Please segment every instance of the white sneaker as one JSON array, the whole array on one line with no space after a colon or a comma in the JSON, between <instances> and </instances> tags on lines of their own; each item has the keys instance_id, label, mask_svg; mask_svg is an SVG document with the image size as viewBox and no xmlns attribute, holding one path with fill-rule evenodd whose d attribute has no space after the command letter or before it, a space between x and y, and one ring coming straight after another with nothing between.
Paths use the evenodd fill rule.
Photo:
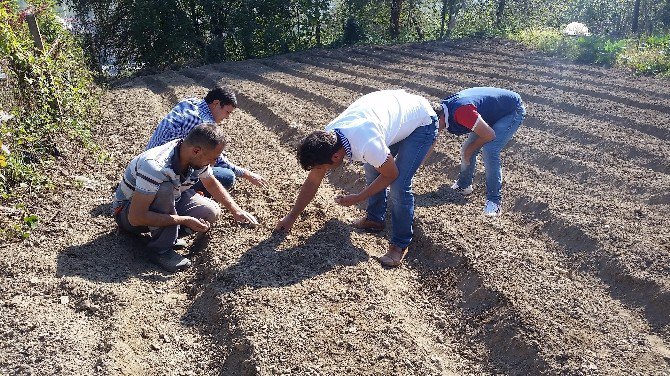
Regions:
<instances>
[{"instance_id":1,"label":"white sneaker","mask_svg":"<svg viewBox=\"0 0 670 376\"><path fill-rule=\"evenodd\" d=\"M473 186L471 185L465 188L460 188L457 181L454 181L453 185L451 186L451 190L452 189L464 196L471 194L473 191Z\"/></svg>"},{"instance_id":2,"label":"white sneaker","mask_svg":"<svg viewBox=\"0 0 670 376\"><path fill-rule=\"evenodd\" d=\"M493 217L498 216L501 214L501 205L495 203L487 200L487 201L484 208L484 214L487 216Z\"/></svg>"}]
</instances>

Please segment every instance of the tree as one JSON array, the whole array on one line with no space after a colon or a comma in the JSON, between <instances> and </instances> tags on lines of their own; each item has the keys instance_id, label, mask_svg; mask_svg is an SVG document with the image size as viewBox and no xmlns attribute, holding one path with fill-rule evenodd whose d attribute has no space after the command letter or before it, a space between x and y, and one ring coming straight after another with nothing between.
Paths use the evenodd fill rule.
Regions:
<instances>
[{"instance_id":1,"label":"tree","mask_svg":"<svg viewBox=\"0 0 670 376\"><path fill-rule=\"evenodd\" d=\"M400 17L402 10L403 0L391 0L390 29L390 34L392 39L397 39L400 34Z\"/></svg>"},{"instance_id":2,"label":"tree","mask_svg":"<svg viewBox=\"0 0 670 376\"><path fill-rule=\"evenodd\" d=\"M443 0L442 3L441 13L440 24L440 31L439 38L442 39L444 38L445 17L446 16L449 0Z\"/></svg>"},{"instance_id":3,"label":"tree","mask_svg":"<svg viewBox=\"0 0 670 376\"><path fill-rule=\"evenodd\" d=\"M501 29L502 25L503 16L505 7L505 0L498 0L498 1L495 18L495 26L497 29Z\"/></svg>"},{"instance_id":4,"label":"tree","mask_svg":"<svg viewBox=\"0 0 670 376\"><path fill-rule=\"evenodd\" d=\"M666 0L663 5L663 7L660 13L660 18L663 25L664 31L664 32L668 32L670 28L670 0Z\"/></svg>"},{"instance_id":5,"label":"tree","mask_svg":"<svg viewBox=\"0 0 670 376\"><path fill-rule=\"evenodd\" d=\"M634 5L632 17L632 24L631 29L632 33L636 34L638 33L639 25L639 19L641 0L635 0Z\"/></svg>"},{"instance_id":6,"label":"tree","mask_svg":"<svg viewBox=\"0 0 670 376\"><path fill-rule=\"evenodd\" d=\"M465 0L448 0L450 4L449 5L449 17L447 29L447 34L446 32L447 37L450 37L454 30L456 26L457 17L458 13L462 7Z\"/></svg>"}]
</instances>

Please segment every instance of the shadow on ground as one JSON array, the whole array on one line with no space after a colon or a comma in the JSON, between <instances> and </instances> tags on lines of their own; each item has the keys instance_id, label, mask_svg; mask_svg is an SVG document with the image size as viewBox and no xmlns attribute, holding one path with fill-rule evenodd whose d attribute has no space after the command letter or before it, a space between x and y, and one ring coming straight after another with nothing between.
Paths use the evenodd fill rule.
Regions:
<instances>
[{"instance_id":1,"label":"shadow on ground","mask_svg":"<svg viewBox=\"0 0 670 376\"><path fill-rule=\"evenodd\" d=\"M471 261L458 250L459 246L448 241L440 244L434 242L424 231L425 222L419 220L416 227L415 240L410 247L409 259L415 259L411 267L416 268L429 299L460 317L457 323L468 323L461 327L457 327L450 329L465 343L475 347L484 346L487 350L487 359L478 359L485 362L490 371L495 374L545 374L549 368L537 344L532 340L531 329L522 321L522 315L504 294L487 286L484 277L471 265Z\"/></svg>"},{"instance_id":2,"label":"shadow on ground","mask_svg":"<svg viewBox=\"0 0 670 376\"><path fill-rule=\"evenodd\" d=\"M227 354L220 365L222 375L236 374L243 375L254 375L256 369L253 357L253 346L248 339L240 322L244 314L244 307L240 306L240 302L253 305L254 301L247 296L236 303L234 292L249 287L253 289L288 287L326 273L340 266L354 266L369 259L369 255L362 249L353 245L350 240L351 228L339 220L331 219L318 230L295 246L282 250L282 245L287 239L286 233L275 233L243 253L241 257L229 267L221 270L211 270L212 266L208 263L196 263L196 282L190 290L197 296L181 319L185 325L199 325L199 329L211 337L222 347L227 349ZM207 246L206 238L201 244L194 244L195 252L208 253L202 248Z\"/></svg>"},{"instance_id":3,"label":"shadow on ground","mask_svg":"<svg viewBox=\"0 0 670 376\"><path fill-rule=\"evenodd\" d=\"M605 247L599 240L582 229L562 218L550 209L549 204L539 201L527 196L523 196L516 199L512 209L542 224L537 228L544 233L555 242L566 255L574 260L576 269L586 273L591 272L605 283L612 298L621 301L627 305L641 308L648 323L657 331L666 331L670 324L670 293L661 285L655 281L639 277L633 273L614 256L605 251ZM584 255L590 256L584 259Z\"/></svg>"},{"instance_id":4,"label":"shadow on ground","mask_svg":"<svg viewBox=\"0 0 670 376\"><path fill-rule=\"evenodd\" d=\"M159 268L149 262L143 250L144 241L139 237L115 231L101 234L96 238L82 245L70 246L59 253L57 263L57 277L72 276L77 276L91 281L111 283L124 281L132 277L137 277L152 280L161 280L168 279L170 275L163 275Z\"/></svg>"},{"instance_id":5,"label":"shadow on ground","mask_svg":"<svg viewBox=\"0 0 670 376\"><path fill-rule=\"evenodd\" d=\"M468 201L464 196L451 188L451 183L443 185L435 191L415 195L415 205L421 207L430 207L443 205L449 203L459 205L465 205Z\"/></svg>"},{"instance_id":6,"label":"shadow on ground","mask_svg":"<svg viewBox=\"0 0 670 376\"><path fill-rule=\"evenodd\" d=\"M285 250L277 250L285 239L286 233L275 233L270 237L250 249L233 265L224 270L218 278L223 293L248 286L253 288L276 287L290 286L325 273L339 266L353 266L369 259L369 255L362 249L354 246L350 239L351 229L347 224L335 219L331 219L319 230L296 246Z\"/></svg>"}]
</instances>

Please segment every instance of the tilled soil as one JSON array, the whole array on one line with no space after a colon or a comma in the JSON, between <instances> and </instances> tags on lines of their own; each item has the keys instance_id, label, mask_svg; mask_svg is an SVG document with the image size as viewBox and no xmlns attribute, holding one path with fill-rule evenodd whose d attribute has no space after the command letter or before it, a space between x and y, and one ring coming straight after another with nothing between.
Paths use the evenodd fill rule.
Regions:
<instances>
[{"instance_id":1,"label":"tilled soil","mask_svg":"<svg viewBox=\"0 0 670 376\"><path fill-rule=\"evenodd\" d=\"M0 245L0 341L0 374L18 374L425 375L475 374L670 375L670 86L666 80L633 76L623 71L565 63L504 41L472 40L303 52L266 59L207 66L136 79L112 89L105 95L105 120L95 133L96 140L110 154L108 159L74 148L54 169L55 193L32 198L42 224L28 242ZM388 233L373 235L354 231L346 224L362 215L364 207L344 208L334 204L333 196L363 187L362 167L352 164L332 173L290 234L272 234L273 226L288 211L305 176L294 156L294 145L309 131L320 129L358 96L379 89L404 88L434 101L462 88L481 85L505 87L520 93L526 104L528 117L504 153L504 216L490 220L481 214L485 199L481 165L474 194L464 199L449 188L457 173L461 138L441 135L435 151L415 177L416 208L415 235L406 263L393 271L382 268L376 259L386 251ZM272 184L265 190L240 180L233 191L235 199L263 222L256 230L237 225L225 213L210 234L194 240L187 252L194 261L193 269L174 275L162 272L144 258L141 241L119 232L108 214L111 194L128 161L142 150L158 121L180 98L203 95L215 82L224 82L237 90L240 107L224 125L229 137L228 153L235 162L263 174ZM76 174L92 179L84 184L74 182Z\"/></svg>"}]
</instances>

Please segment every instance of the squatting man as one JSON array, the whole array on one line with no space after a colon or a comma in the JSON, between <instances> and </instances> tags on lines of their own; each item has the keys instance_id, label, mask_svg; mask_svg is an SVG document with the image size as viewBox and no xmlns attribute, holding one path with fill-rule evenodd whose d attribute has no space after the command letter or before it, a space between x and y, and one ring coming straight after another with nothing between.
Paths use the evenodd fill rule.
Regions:
<instances>
[{"instance_id":1,"label":"squatting man","mask_svg":"<svg viewBox=\"0 0 670 376\"><path fill-rule=\"evenodd\" d=\"M124 230L137 234L150 232L150 240L147 245L149 258L155 263L167 270L173 272L188 268L191 264L190 260L180 255L174 249L181 229L189 229L194 232L206 232L216 221L220 213L220 207L214 200L222 204L232 215L235 220L253 225L259 224L254 216L240 208L219 181L215 178L211 167L224 150L225 144L225 137L222 129L215 124L205 123L195 127L182 139L177 139L150 149L135 157L128 166L117 188L112 208L116 222ZM199 180L212 196L213 200L196 192L192 187Z\"/></svg>"},{"instance_id":2,"label":"squatting man","mask_svg":"<svg viewBox=\"0 0 670 376\"><path fill-rule=\"evenodd\" d=\"M217 85L208 92L204 98L191 98L185 99L176 104L168 114L159 123L146 146L146 150L162 145L172 140L184 138L195 126L205 123L214 123L219 124L233 113L238 105L235 93L230 87L223 85ZM227 189L231 189L237 178L243 178L255 185L264 187L268 184L261 175L232 163L225 154L221 154L212 166L213 176ZM194 190L203 192L208 197L212 197L200 181L194 185Z\"/></svg>"}]
</instances>

